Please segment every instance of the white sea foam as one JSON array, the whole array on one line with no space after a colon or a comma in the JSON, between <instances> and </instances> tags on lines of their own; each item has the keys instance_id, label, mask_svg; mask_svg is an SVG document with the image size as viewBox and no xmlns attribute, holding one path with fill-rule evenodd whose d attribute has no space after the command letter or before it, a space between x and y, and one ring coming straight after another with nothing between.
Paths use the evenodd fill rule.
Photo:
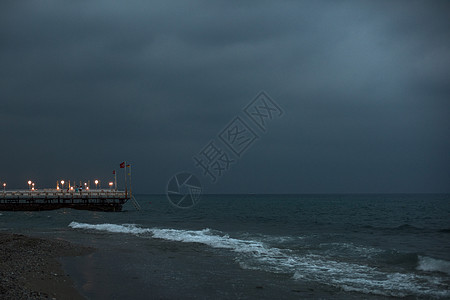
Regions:
<instances>
[{"instance_id":1,"label":"white sea foam","mask_svg":"<svg viewBox=\"0 0 450 300\"><path fill-rule=\"evenodd\" d=\"M405 273L389 273L361 264L338 261L332 259L327 256L315 255L300 255L293 250L270 247L264 242L252 239L249 235L245 239L233 238L216 231L208 229L198 230L186 230L151 228L144 228L131 224L118 225L114 224L91 224L72 222L69 226L76 229L83 229L130 234L173 241L191 243L199 243L215 248L227 249L236 253L236 260L242 268L268 271L277 273L292 274L294 279L299 280L316 282L331 285L346 290L390 296L402 296L413 295L439 297L450 297L449 286L438 277ZM446 265L439 261L422 257L420 267L422 271L426 268L441 271ZM357 251L365 251L362 247Z\"/></svg>"},{"instance_id":2,"label":"white sea foam","mask_svg":"<svg viewBox=\"0 0 450 300\"><path fill-rule=\"evenodd\" d=\"M346 291L352 291L375 294L387 296L404 297L410 295L416 296L449 297L450 293L447 289L449 287L440 278L427 276L421 276L411 273L389 273L378 271L372 268L366 269L364 267L355 269L351 266L340 263L344 269L340 270L338 274L335 274L336 269L332 269L328 277L329 284L339 287ZM320 278L319 281L323 280L325 278Z\"/></svg>"},{"instance_id":3,"label":"white sea foam","mask_svg":"<svg viewBox=\"0 0 450 300\"><path fill-rule=\"evenodd\" d=\"M226 235L222 236L215 234L214 235L210 229L204 229L199 231L187 230L166 229L150 228L140 228L133 224L115 225L117 224L91 224L72 222L68 226L75 229L86 229L119 233L140 234L151 233L154 238L183 242L198 243L204 244L216 248L221 248L233 250L236 252L245 252L267 254L268 249L264 247L263 243L250 240L243 240L231 238Z\"/></svg>"},{"instance_id":4,"label":"white sea foam","mask_svg":"<svg viewBox=\"0 0 450 300\"><path fill-rule=\"evenodd\" d=\"M422 271L433 272L442 272L450 275L450 262L448 261L436 259L424 256L419 256L419 259L417 269Z\"/></svg>"},{"instance_id":5,"label":"white sea foam","mask_svg":"<svg viewBox=\"0 0 450 300\"><path fill-rule=\"evenodd\" d=\"M353 254L364 256L370 256L375 254L379 254L385 251L379 248L367 247L365 247L356 245L352 243L325 243L320 245L329 246L330 246L336 250L337 249L342 250L346 250L352 253Z\"/></svg>"},{"instance_id":6,"label":"white sea foam","mask_svg":"<svg viewBox=\"0 0 450 300\"><path fill-rule=\"evenodd\" d=\"M74 222L69 223L69 227L76 229L88 229L101 231L105 231L115 233L124 233L139 234L151 232L149 229L139 228L132 224L125 224L121 225L111 224L90 224Z\"/></svg>"}]
</instances>

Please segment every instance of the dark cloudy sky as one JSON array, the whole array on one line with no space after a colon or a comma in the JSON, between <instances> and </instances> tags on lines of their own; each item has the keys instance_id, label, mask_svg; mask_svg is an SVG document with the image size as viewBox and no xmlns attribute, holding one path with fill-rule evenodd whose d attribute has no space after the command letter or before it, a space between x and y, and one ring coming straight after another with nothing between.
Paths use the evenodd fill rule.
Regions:
<instances>
[{"instance_id":1,"label":"dark cloudy sky","mask_svg":"<svg viewBox=\"0 0 450 300\"><path fill-rule=\"evenodd\" d=\"M100 1L0 1L0 181L7 180L9 187L22 188L30 178L39 186L53 186L58 179L84 180L98 178L104 182L110 180L112 171L123 159L132 162L135 191L142 193L163 193L168 179L180 170L196 173L208 192L237 193L450 192L450 1L108 1ZM284 108L285 114L271 123L268 129L216 184L211 184L191 159L229 123L262 89Z\"/></svg>"}]
</instances>

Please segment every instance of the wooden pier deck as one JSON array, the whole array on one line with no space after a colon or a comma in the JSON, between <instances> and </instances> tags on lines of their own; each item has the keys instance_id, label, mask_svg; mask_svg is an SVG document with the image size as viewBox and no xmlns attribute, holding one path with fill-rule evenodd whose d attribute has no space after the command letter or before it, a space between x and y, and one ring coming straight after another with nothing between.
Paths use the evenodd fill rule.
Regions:
<instances>
[{"instance_id":1,"label":"wooden pier deck","mask_svg":"<svg viewBox=\"0 0 450 300\"><path fill-rule=\"evenodd\" d=\"M62 208L69 208L85 210L110 211L121 211L124 203L131 199L131 194L124 191L104 190L99 190L67 191L52 189L29 191L31 190L22 191L0 191L0 211L19 211L52 210Z\"/></svg>"}]
</instances>

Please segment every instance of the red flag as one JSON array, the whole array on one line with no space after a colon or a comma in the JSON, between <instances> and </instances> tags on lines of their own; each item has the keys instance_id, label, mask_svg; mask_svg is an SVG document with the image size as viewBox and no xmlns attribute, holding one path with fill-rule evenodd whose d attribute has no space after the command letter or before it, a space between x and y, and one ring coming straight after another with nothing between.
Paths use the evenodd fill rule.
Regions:
<instances>
[{"instance_id":1,"label":"red flag","mask_svg":"<svg viewBox=\"0 0 450 300\"><path fill-rule=\"evenodd\" d=\"M123 162L120 164L120 168L125 168L125 162Z\"/></svg>"}]
</instances>

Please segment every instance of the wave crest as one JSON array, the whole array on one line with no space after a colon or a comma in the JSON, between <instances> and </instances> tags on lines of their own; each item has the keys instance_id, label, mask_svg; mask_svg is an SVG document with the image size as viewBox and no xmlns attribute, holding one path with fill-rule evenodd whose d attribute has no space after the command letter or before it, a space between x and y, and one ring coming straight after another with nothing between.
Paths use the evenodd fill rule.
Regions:
<instances>
[{"instance_id":1,"label":"wave crest","mask_svg":"<svg viewBox=\"0 0 450 300\"><path fill-rule=\"evenodd\" d=\"M450 275L450 262L443 260L436 259L424 256L419 256L419 259L417 269L422 271L431 272L440 272L445 273Z\"/></svg>"},{"instance_id":2,"label":"wave crest","mask_svg":"<svg viewBox=\"0 0 450 300\"><path fill-rule=\"evenodd\" d=\"M151 232L151 230L143 228L138 227L133 224L125 224L121 225L111 224L90 224L74 222L69 223L69 227L76 229L88 229L101 231L105 231L115 233L120 233L141 234Z\"/></svg>"}]
</instances>

